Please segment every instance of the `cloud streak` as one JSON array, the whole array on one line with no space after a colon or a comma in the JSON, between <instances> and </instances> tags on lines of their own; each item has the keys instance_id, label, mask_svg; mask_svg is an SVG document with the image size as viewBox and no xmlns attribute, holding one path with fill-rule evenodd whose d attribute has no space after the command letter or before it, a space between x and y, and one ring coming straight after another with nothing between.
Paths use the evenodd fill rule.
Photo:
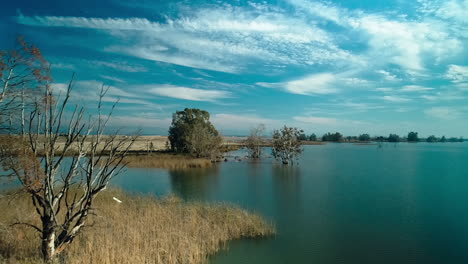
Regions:
<instances>
[{"instance_id":1,"label":"cloud streak","mask_svg":"<svg viewBox=\"0 0 468 264\"><path fill-rule=\"evenodd\" d=\"M185 100L198 101L216 102L220 100L232 97L232 95L230 92L221 90L207 90L184 87L169 85L164 85L160 86L157 86L149 89L148 91L153 94L160 96L168 97Z\"/></svg>"}]
</instances>

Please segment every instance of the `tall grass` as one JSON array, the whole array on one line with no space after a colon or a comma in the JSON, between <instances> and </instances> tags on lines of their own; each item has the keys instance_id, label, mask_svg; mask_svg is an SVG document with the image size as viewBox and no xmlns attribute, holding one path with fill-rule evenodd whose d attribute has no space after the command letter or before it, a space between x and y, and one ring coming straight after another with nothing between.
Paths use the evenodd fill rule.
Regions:
<instances>
[{"instance_id":1,"label":"tall grass","mask_svg":"<svg viewBox=\"0 0 468 264\"><path fill-rule=\"evenodd\" d=\"M66 263L74 264L89 263L111 264L120 263L159 263L172 264L185 263L189 264L205 262L209 256L224 248L229 240L244 238L258 238L273 235L275 231L273 227L257 214L250 213L234 206L218 204L186 203L175 197L167 197L163 199L158 199L154 197L130 195L119 190L103 191L95 202L95 212L98 216L92 216L89 227L76 239L61 258ZM14 222L20 221L25 222L37 223L37 217L33 211L29 198L26 194L0 196L0 263L27 263L36 264L40 263L40 239L37 232L23 225L9 226ZM114 202L113 197L120 199L122 203Z\"/></svg>"},{"instance_id":2,"label":"tall grass","mask_svg":"<svg viewBox=\"0 0 468 264\"><path fill-rule=\"evenodd\" d=\"M151 153L144 155L130 155L124 158L124 162L128 163L127 167L134 168L159 168L174 169L197 168L206 168L212 166L212 162L208 159L202 158L194 158L187 155L167 153L157 153Z\"/></svg>"}]
</instances>

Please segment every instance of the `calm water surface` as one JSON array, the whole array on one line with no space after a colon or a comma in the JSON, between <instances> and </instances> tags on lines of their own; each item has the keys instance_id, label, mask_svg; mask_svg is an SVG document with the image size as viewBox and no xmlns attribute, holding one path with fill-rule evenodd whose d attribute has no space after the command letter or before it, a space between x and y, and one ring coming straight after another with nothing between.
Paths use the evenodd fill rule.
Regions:
<instances>
[{"instance_id":1,"label":"calm water surface","mask_svg":"<svg viewBox=\"0 0 468 264\"><path fill-rule=\"evenodd\" d=\"M437 263L464 264L468 262L468 143L430 144L423 143L413 144L400 143L395 146L389 144L381 148L374 146L357 146L349 144L329 144L322 146L306 146L298 167L284 167L274 163L271 159L265 159L260 162L226 162L214 168L194 170L185 172L154 169L131 169L114 180L114 184L131 191L161 195L174 193L188 200L217 201L227 201L260 213L276 224L278 234L275 238L260 240L243 240L230 243L229 249L215 256L209 262L213 264L248 263L291 263L356 264Z\"/></svg>"}]
</instances>

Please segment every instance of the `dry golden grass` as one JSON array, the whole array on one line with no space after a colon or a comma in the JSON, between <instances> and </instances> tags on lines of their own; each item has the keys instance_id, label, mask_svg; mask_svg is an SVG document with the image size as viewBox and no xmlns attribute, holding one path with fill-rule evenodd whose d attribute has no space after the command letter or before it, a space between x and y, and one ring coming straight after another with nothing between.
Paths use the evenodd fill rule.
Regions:
<instances>
[{"instance_id":1,"label":"dry golden grass","mask_svg":"<svg viewBox=\"0 0 468 264\"><path fill-rule=\"evenodd\" d=\"M144 155L130 155L124 158L124 162L128 163L127 167L134 168L159 168L174 169L197 168L206 168L212 166L213 163L208 159L200 158L194 158L190 156L186 155L167 153L151 153Z\"/></svg>"},{"instance_id":2,"label":"dry golden grass","mask_svg":"<svg viewBox=\"0 0 468 264\"><path fill-rule=\"evenodd\" d=\"M75 264L88 263L110 264L121 263L163 263L168 264L185 263L189 264L205 262L209 256L223 248L229 240L244 238L257 238L274 235L274 228L259 216L236 207L222 204L216 204L186 203L175 197L168 197L164 199L157 199L153 197L129 195L119 190L101 192L95 202L97 216L92 216L91 221L94 225L85 229L83 233L72 243L65 255L61 257L65 263ZM37 232L25 226L18 225L11 228L10 224L17 221L26 221L37 224L37 217L34 213L28 196L23 193L14 197L2 195L0 199L0 263L27 263L36 264L41 263L39 246L40 240ZM123 201L122 203L115 202L111 197L117 197Z\"/></svg>"}]
</instances>

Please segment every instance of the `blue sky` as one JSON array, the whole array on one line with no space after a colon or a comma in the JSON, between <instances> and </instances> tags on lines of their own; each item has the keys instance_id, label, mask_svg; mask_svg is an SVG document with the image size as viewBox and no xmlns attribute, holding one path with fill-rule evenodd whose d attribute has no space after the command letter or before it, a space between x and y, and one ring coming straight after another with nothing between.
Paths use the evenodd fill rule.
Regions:
<instances>
[{"instance_id":1,"label":"blue sky","mask_svg":"<svg viewBox=\"0 0 468 264\"><path fill-rule=\"evenodd\" d=\"M64 88L72 73L76 72L75 100L91 107L96 104L97 93L102 83L111 86L106 101L120 100L112 125L129 129L142 128L145 134L166 134L172 113L188 106L209 110L213 122L224 135L242 135L261 122L270 130L286 124L319 134L336 130L348 135L367 133L372 135L405 134L416 130L422 135L468 136L468 44L468 0L368 1L322 1L300 0L270 1L131 1L118 0L46 1L18 0L4 3L0 12L0 49L11 48L18 33L37 45L52 64L56 90Z\"/></svg>"}]
</instances>

